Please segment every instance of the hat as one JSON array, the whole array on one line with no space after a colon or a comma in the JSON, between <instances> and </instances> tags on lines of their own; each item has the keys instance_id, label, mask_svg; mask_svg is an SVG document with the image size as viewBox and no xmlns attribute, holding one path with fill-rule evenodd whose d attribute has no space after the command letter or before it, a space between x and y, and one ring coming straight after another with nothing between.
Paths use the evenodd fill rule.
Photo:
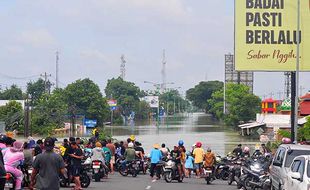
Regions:
<instances>
[{"instance_id":1,"label":"hat","mask_svg":"<svg viewBox=\"0 0 310 190\"><path fill-rule=\"evenodd\" d=\"M102 146L103 145L99 142L96 142L95 146L101 148Z\"/></svg>"},{"instance_id":2,"label":"hat","mask_svg":"<svg viewBox=\"0 0 310 190\"><path fill-rule=\"evenodd\" d=\"M133 143L129 143L128 146L128 148L133 148L134 146L134 144Z\"/></svg>"},{"instance_id":3,"label":"hat","mask_svg":"<svg viewBox=\"0 0 310 190\"><path fill-rule=\"evenodd\" d=\"M47 147L54 147L55 143L54 139L53 139L49 137L47 137L44 141L44 146Z\"/></svg>"},{"instance_id":4,"label":"hat","mask_svg":"<svg viewBox=\"0 0 310 190\"><path fill-rule=\"evenodd\" d=\"M11 147L11 151L16 152L24 151L23 150L23 142L19 141L15 141L13 144L13 147Z\"/></svg>"},{"instance_id":5,"label":"hat","mask_svg":"<svg viewBox=\"0 0 310 190\"><path fill-rule=\"evenodd\" d=\"M36 140L30 140L28 144L28 148L34 148L36 144L35 141Z\"/></svg>"},{"instance_id":6,"label":"hat","mask_svg":"<svg viewBox=\"0 0 310 190\"><path fill-rule=\"evenodd\" d=\"M153 146L155 149L159 149L160 147L160 145L158 144L154 144Z\"/></svg>"},{"instance_id":7,"label":"hat","mask_svg":"<svg viewBox=\"0 0 310 190\"><path fill-rule=\"evenodd\" d=\"M130 138L131 141L135 141L135 136L133 135L131 135Z\"/></svg>"}]
</instances>

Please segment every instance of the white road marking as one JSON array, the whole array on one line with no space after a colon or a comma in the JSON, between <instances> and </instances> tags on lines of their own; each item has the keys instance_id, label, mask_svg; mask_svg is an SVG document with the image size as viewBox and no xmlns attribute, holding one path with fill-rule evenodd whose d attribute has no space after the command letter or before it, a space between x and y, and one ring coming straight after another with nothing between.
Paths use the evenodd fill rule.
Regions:
<instances>
[{"instance_id":1,"label":"white road marking","mask_svg":"<svg viewBox=\"0 0 310 190\"><path fill-rule=\"evenodd\" d=\"M148 190L151 189L151 186L148 186L144 189Z\"/></svg>"},{"instance_id":2,"label":"white road marking","mask_svg":"<svg viewBox=\"0 0 310 190\"><path fill-rule=\"evenodd\" d=\"M155 179L151 181L153 182L152 183L156 182L158 180Z\"/></svg>"}]
</instances>

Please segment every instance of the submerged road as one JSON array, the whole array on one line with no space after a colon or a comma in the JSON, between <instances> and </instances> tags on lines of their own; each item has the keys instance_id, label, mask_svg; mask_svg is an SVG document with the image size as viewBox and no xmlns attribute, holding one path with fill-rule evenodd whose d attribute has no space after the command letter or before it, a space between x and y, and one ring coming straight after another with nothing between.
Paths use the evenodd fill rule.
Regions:
<instances>
[{"instance_id":1,"label":"submerged road","mask_svg":"<svg viewBox=\"0 0 310 190\"><path fill-rule=\"evenodd\" d=\"M211 183L213 184L207 185L204 179L188 178L184 179L183 183L174 182L170 183L167 183L163 180L152 180L149 175L139 175L135 178L131 177L132 176L124 177L120 176L117 172L113 175L110 175L108 179L101 180L101 182L96 182L92 181L90 185L87 189L92 190L167 190L224 190L235 190L237 189L236 185L229 186L226 181L216 180ZM64 189L66 188L61 188Z\"/></svg>"}]
</instances>

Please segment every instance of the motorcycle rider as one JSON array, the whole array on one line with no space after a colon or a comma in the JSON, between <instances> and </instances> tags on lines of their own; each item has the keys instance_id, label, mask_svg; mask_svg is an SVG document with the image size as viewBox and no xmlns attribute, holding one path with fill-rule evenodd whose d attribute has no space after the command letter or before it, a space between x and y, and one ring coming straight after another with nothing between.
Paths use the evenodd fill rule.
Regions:
<instances>
[{"instance_id":1,"label":"motorcycle rider","mask_svg":"<svg viewBox=\"0 0 310 190\"><path fill-rule=\"evenodd\" d=\"M181 159L181 153L178 146L174 146L174 148L171 152L170 155L173 161L175 161L176 165L178 169L180 180L182 176L182 172Z\"/></svg>"},{"instance_id":2,"label":"motorcycle rider","mask_svg":"<svg viewBox=\"0 0 310 190\"><path fill-rule=\"evenodd\" d=\"M134 145L131 141L129 144L128 142L128 147L125 151L124 156L125 160L122 163L122 169L125 170L126 168L126 164L131 162L135 160L135 156L136 156L134 148Z\"/></svg>"},{"instance_id":3,"label":"motorcycle rider","mask_svg":"<svg viewBox=\"0 0 310 190\"><path fill-rule=\"evenodd\" d=\"M135 148L134 148L136 152L136 159L140 160L142 162L140 163L143 168L144 171L146 171L146 168L144 168L144 157L145 153L141 143L136 141L135 144Z\"/></svg>"},{"instance_id":4,"label":"motorcycle rider","mask_svg":"<svg viewBox=\"0 0 310 190\"><path fill-rule=\"evenodd\" d=\"M212 170L212 175L214 174L216 158L215 154L212 152L210 146L207 150L206 154L205 152L204 161L205 159L204 166L206 168L211 168Z\"/></svg>"},{"instance_id":5,"label":"motorcycle rider","mask_svg":"<svg viewBox=\"0 0 310 190\"><path fill-rule=\"evenodd\" d=\"M102 164L105 164L105 155L102 148L102 144L100 142L96 142L96 143L95 147L96 146L93 150L92 148L92 153L91 160L93 161L97 161L97 160L102 162Z\"/></svg>"},{"instance_id":6,"label":"motorcycle rider","mask_svg":"<svg viewBox=\"0 0 310 190\"><path fill-rule=\"evenodd\" d=\"M106 171L109 171L109 168L108 167L110 166L112 154L111 151L107 146L107 142L104 141L100 144L102 144L102 149L105 155L105 168L106 166L108 170Z\"/></svg>"},{"instance_id":7,"label":"motorcycle rider","mask_svg":"<svg viewBox=\"0 0 310 190\"><path fill-rule=\"evenodd\" d=\"M242 155L242 157L247 158L251 157L250 156L250 148L246 146L247 147L244 147Z\"/></svg>"},{"instance_id":8,"label":"motorcycle rider","mask_svg":"<svg viewBox=\"0 0 310 190\"><path fill-rule=\"evenodd\" d=\"M161 149L160 149L162 153L163 157L163 158L167 158L169 154L170 151L169 150L166 146L164 142L161 146Z\"/></svg>"},{"instance_id":9,"label":"motorcycle rider","mask_svg":"<svg viewBox=\"0 0 310 190\"><path fill-rule=\"evenodd\" d=\"M15 189L17 190L21 189L21 184L23 179L23 175L22 171L17 168L24 160L23 147L23 143L20 141L16 141L13 143L13 147L3 150L3 156L5 169L7 172L11 172L16 178L16 187Z\"/></svg>"},{"instance_id":10,"label":"motorcycle rider","mask_svg":"<svg viewBox=\"0 0 310 190\"><path fill-rule=\"evenodd\" d=\"M234 149L232 153L237 157L238 157L242 155L242 145L241 144L237 144L239 145Z\"/></svg>"},{"instance_id":11,"label":"motorcycle rider","mask_svg":"<svg viewBox=\"0 0 310 190\"><path fill-rule=\"evenodd\" d=\"M194 161L195 165L197 178L200 178L202 173L203 162L204 158L204 153L205 155L203 148L202 149L202 144L201 142L197 142L196 145L196 147L193 152L193 155L195 159Z\"/></svg>"},{"instance_id":12,"label":"motorcycle rider","mask_svg":"<svg viewBox=\"0 0 310 190\"><path fill-rule=\"evenodd\" d=\"M255 151L252 156L253 159L260 157L262 154L260 150L260 147L259 146L255 146Z\"/></svg>"}]
</instances>

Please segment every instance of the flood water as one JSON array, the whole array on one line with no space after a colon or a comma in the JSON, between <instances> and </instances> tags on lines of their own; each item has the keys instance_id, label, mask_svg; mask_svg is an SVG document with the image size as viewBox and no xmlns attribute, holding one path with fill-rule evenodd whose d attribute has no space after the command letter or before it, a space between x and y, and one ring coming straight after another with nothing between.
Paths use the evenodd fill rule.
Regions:
<instances>
[{"instance_id":1,"label":"flood water","mask_svg":"<svg viewBox=\"0 0 310 190\"><path fill-rule=\"evenodd\" d=\"M240 136L237 131L232 130L230 127L226 127L219 125L217 121L214 121L210 115L199 113L195 113L191 114L188 114L181 117L175 117L163 118L160 122L152 121L141 123L131 124L131 126L111 126L106 127L106 130L111 132L114 138L120 140L126 140L131 135L135 135L137 141L141 142L146 151L149 152L154 143L165 143L170 149L177 144L181 138L185 143L187 150L190 150L192 145L198 141L202 142L204 150L210 147L215 152L220 155L225 155L229 152L238 144L244 144L254 147L255 144L258 143L258 139L250 139Z\"/></svg>"}]
</instances>

